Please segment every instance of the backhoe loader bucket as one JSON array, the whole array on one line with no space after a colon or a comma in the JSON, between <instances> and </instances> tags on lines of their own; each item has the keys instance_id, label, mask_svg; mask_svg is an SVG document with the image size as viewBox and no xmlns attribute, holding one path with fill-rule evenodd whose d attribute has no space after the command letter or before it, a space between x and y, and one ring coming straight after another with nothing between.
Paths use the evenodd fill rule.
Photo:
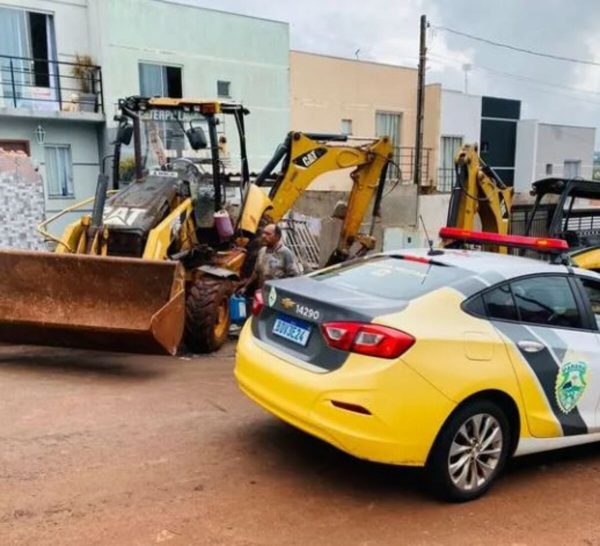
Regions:
<instances>
[{"instance_id":1,"label":"backhoe loader bucket","mask_svg":"<svg viewBox=\"0 0 600 546\"><path fill-rule=\"evenodd\" d=\"M151 261L139 259L13 251L0 251L0 342L76 347L129 352L175 354L183 333L185 312L184 277L182 266L175 262Z\"/></svg>"}]
</instances>

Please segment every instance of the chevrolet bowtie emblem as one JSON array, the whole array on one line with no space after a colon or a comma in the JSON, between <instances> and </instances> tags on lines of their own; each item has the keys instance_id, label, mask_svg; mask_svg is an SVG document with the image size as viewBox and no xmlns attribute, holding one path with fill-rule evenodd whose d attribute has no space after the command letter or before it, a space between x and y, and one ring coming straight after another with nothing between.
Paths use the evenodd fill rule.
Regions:
<instances>
[{"instance_id":1,"label":"chevrolet bowtie emblem","mask_svg":"<svg viewBox=\"0 0 600 546\"><path fill-rule=\"evenodd\" d=\"M281 300L281 304L282 304L284 308L289 309L295 306L295 302L289 298L285 298Z\"/></svg>"}]
</instances>

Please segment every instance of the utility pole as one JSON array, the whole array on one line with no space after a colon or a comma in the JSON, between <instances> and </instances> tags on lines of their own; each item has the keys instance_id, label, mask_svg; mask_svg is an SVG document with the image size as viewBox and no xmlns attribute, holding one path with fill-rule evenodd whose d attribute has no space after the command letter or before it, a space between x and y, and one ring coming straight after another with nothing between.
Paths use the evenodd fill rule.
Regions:
<instances>
[{"instance_id":1,"label":"utility pole","mask_svg":"<svg viewBox=\"0 0 600 546\"><path fill-rule=\"evenodd\" d=\"M427 50L426 45L426 40L427 20L426 15L422 15L420 19L420 42L419 55L418 78L416 125L416 135L413 174L413 181L417 188L418 195L421 185L421 170L423 139L424 98L425 90L425 76L426 54Z\"/></svg>"}]
</instances>

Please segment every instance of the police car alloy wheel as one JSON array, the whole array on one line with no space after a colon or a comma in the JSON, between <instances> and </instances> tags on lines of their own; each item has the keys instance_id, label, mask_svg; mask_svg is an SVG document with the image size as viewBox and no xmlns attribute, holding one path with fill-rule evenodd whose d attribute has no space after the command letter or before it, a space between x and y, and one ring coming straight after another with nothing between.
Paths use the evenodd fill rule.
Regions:
<instances>
[{"instance_id":1,"label":"police car alloy wheel","mask_svg":"<svg viewBox=\"0 0 600 546\"><path fill-rule=\"evenodd\" d=\"M493 402L482 400L469 403L452 415L440 433L431 455L428 466L430 482L434 493L443 499L458 502L473 500L487 491L503 468L509 449L510 437L508 420L500 408Z\"/></svg>"}]
</instances>

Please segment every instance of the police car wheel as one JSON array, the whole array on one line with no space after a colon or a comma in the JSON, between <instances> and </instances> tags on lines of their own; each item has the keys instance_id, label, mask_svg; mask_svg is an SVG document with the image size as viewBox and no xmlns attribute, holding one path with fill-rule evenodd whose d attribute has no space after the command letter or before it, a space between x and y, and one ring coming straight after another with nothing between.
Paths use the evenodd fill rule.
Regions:
<instances>
[{"instance_id":1,"label":"police car wheel","mask_svg":"<svg viewBox=\"0 0 600 546\"><path fill-rule=\"evenodd\" d=\"M484 494L491 486L503 468L507 458L510 446L510 429L508 419L501 409L493 401L477 400L459 408L447 421L437 438L428 461L427 470L432 491L437 496L445 500L456 502L463 502L473 500Z\"/></svg>"}]
</instances>

